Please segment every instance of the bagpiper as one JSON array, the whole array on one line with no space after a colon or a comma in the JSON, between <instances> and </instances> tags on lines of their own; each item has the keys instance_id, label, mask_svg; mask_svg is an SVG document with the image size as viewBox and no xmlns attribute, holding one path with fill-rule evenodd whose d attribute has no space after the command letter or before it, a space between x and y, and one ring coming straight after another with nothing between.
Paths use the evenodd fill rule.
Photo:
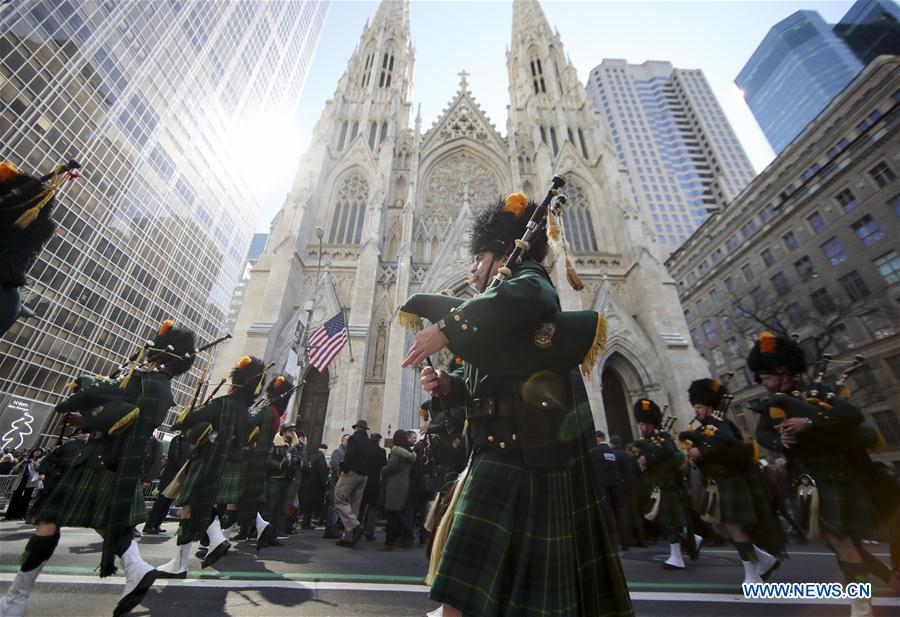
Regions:
<instances>
[{"instance_id":1,"label":"bagpiper","mask_svg":"<svg viewBox=\"0 0 900 617\"><path fill-rule=\"evenodd\" d=\"M472 224L470 249L475 261L470 270L480 295L465 301L440 295L415 295L401 308L400 321L414 326L425 315L432 324L418 332L402 366L417 365L447 346L464 364L453 373L424 367L420 379L425 392L443 397L448 408L465 406L467 416L467 442L472 456L454 489L449 508L438 525L429 574L430 598L442 604L432 614L455 615L553 614L563 617L624 616L634 614L612 533L612 517L599 486L593 420L578 364L587 375L605 346L606 320L594 311L562 312L557 293L542 263L549 247L542 216L563 179L554 178L554 186L540 206L518 193L485 208Z\"/></svg>"},{"instance_id":2,"label":"bagpiper","mask_svg":"<svg viewBox=\"0 0 900 617\"><path fill-rule=\"evenodd\" d=\"M888 480L871 491L866 490L869 483L865 434L862 430L864 417L859 409L819 384L809 391L805 391L803 379L807 369L807 361L800 345L790 338L763 331L747 357L747 366L770 395L757 427L757 440L765 447L786 456L798 477L801 502L801 526L812 540L822 538L835 553L840 568L847 582L868 583L870 570L890 581L890 570L865 550L861 540L873 538L890 539L888 527L892 516L896 517L897 485ZM850 614L854 617L872 616L871 598L852 598ZM882 492L881 500L889 500L894 513L882 519L873 503L872 492Z\"/></svg>"},{"instance_id":3,"label":"bagpiper","mask_svg":"<svg viewBox=\"0 0 900 617\"><path fill-rule=\"evenodd\" d=\"M209 541L209 549L202 562L202 568L210 567L228 552L230 545L223 532L236 522L237 506L241 493L241 452L248 435L249 407L261 391L265 376L265 367L260 359L244 355L230 373L231 385L226 395L213 398L203 405L183 414L172 427L176 430L186 430L205 424L203 431L206 435L195 448L188 461L165 492L168 496L176 495L176 505L182 506L182 517L176 533L177 556L157 569L161 578L186 578L192 542L202 540L205 533ZM217 511L216 504L229 504L229 508Z\"/></svg>"},{"instance_id":4,"label":"bagpiper","mask_svg":"<svg viewBox=\"0 0 900 617\"><path fill-rule=\"evenodd\" d=\"M670 555L663 565L664 569L685 569L681 541L683 529L690 556L694 561L698 558L702 538L693 534L688 498L683 473L688 464L687 458L675 443L670 433L662 428L662 411L654 401L644 398L635 402L633 412L642 437L631 445L630 449L644 475L644 485L651 491L645 496L646 506L644 517L661 525L665 531L670 545Z\"/></svg>"},{"instance_id":5,"label":"bagpiper","mask_svg":"<svg viewBox=\"0 0 900 617\"><path fill-rule=\"evenodd\" d=\"M193 366L195 355L195 337L191 331L175 326L167 319L140 353L131 371L118 380L80 379L81 389L55 407L55 412L69 414L68 421L90 431L92 436L37 515L37 530L30 539L22 556L20 570L6 594L0 601L0 613L5 617L23 617L30 593L40 572L53 553L60 539L60 528L64 526L94 528L104 538L99 574L104 578L116 573L115 557L118 556L125 571L125 586L114 612L115 617L126 613L139 604L156 578L157 571L143 559L132 535L132 527L147 518L140 479L141 465L146 444L174 402L170 381Z\"/></svg>"},{"instance_id":6,"label":"bagpiper","mask_svg":"<svg viewBox=\"0 0 900 617\"><path fill-rule=\"evenodd\" d=\"M704 480L705 498L701 518L712 525L717 532L732 541L740 557L744 570L744 584L760 583L767 580L780 563L780 558L784 553L784 541L782 532L773 514L754 460L754 447L744 441L741 431L732 421L724 417L730 398L725 387L719 380L704 378L691 382L688 394L700 425L696 430L682 431L679 436L691 462L697 466Z\"/></svg>"}]
</instances>

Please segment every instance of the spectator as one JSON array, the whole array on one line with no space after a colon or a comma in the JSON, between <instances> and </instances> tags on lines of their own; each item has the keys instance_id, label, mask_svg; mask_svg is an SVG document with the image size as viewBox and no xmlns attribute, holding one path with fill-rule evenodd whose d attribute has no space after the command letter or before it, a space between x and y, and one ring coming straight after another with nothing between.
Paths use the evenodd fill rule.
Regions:
<instances>
[{"instance_id":1,"label":"spectator","mask_svg":"<svg viewBox=\"0 0 900 617\"><path fill-rule=\"evenodd\" d=\"M643 540L643 527L637 505L637 486L640 469L634 457L625 450L621 438L617 435L611 435L609 441L615 456L619 475L621 479L621 491L619 509L615 513L622 549L627 550L629 546L634 545L640 546L645 544Z\"/></svg>"},{"instance_id":2,"label":"spectator","mask_svg":"<svg viewBox=\"0 0 900 617\"><path fill-rule=\"evenodd\" d=\"M278 535L283 535L285 530L285 519L287 512L288 501L295 471L288 442L292 435L292 430L282 427L281 431L275 436L272 449L267 460L267 514L263 517L272 524Z\"/></svg>"},{"instance_id":3,"label":"spectator","mask_svg":"<svg viewBox=\"0 0 900 617\"><path fill-rule=\"evenodd\" d=\"M362 505L363 519L365 526L365 539L374 542L379 504L379 497L381 485L380 475L387 462L387 456L385 450L381 446L382 435L374 432L371 436L372 447L368 463L368 477L364 492Z\"/></svg>"},{"instance_id":4,"label":"spectator","mask_svg":"<svg viewBox=\"0 0 900 617\"><path fill-rule=\"evenodd\" d=\"M605 490L607 499L612 513L614 517L618 517L622 496L623 481L619 471L619 464L615 453L607 442L605 432L598 430L596 436L598 447L601 453L603 465L603 476L601 484ZM618 536L618 530L616 532Z\"/></svg>"},{"instance_id":5,"label":"spectator","mask_svg":"<svg viewBox=\"0 0 900 617\"><path fill-rule=\"evenodd\" d=\"M369 451L371 451L371 442L367 434L368 428L366 420L360 419L353 426L354 432L349 439L345 455L340 467L340 474L334 492L335 506L342 521L345 531L337 545L351 547L363 536L364 530L358 519L360 506L367 480Z\"/></svg>"},{"instance_id":6,"label":"spectator","mask_svg":"<svg viewBox=\"0 0 900 617\"><path fill-rule=\"evenodd\" d=\"M192 448L192 444L182 433L171 439L158 486L158 491L152 508L148 516L147 521L142 529L143 533L154 535L162 533L164 530L160 527L171 507L173 499L162 494L186 462Z\"/></svg>"},{"instance_id":7,"label":"spectator","mask_svg":"<svg viewBox=\"0 0 900 617\"><path fill-rule=\"evenodd\" d=\"M411 471L417 457L410 449L408 443L408 433L399 430L393 435L391 453L387 463L382 472L385 496L385 509L387 520L385 542L383 546L378 548L379 551L391 551L395 542L407 540L413 533L412 529L408 527L408 521L404 516L404 512L407 508L407 504Z\"/></svg>"},{"instance_id":8,"label":"spectator","mask_svg":"<svg viewBox=\"0 0 900 617\"><path fill-rule=\"evenodd\" d=\"M8 475L16 464L16 458L11 449L7 447L3 449L3 455L0 459L0 475Z\"/></svg>"},{"instance_id":9,"label":"spectator","mask_svg":"<svg viewBox=\"0 0 900 617\"><path fill-rule=\"evenodd\" d=\"M420 545L424 546L427 541L427 532L424 525L427 507L425 463L426 462L425 449L426 445L424 440L418 440L418 431L407 431L408 443L417 457L410 470L410 483L407 500L407 507L404 513L407 528L410 532L408 536L404 538L404 548L410 548L415 544L417 528Z\"/></svg>"},{"instance_id":10,"label":"spectator","mask_svg":"<svg viewBox=\"0 0 900 617\"><path fill-rule=\"evenodd\" d=\"M297 525L300 518L300 506L304 480L309 472L309 466L308 455L306 450L307 438L303 431L294 431L295 441L291 448L292 460L296 470L290 491L289 505L288 509L286 529L288 534L295 534Z\"/></svg>"},{"instance_id":11,"label":"spectator","mask_svg":"<svg viewBox=\"0 0 900 617\"><path fill-rule=\"evenodd\" d=\"M7 508L4 520L10 520L23 519L28 509L34 490L40 486L41 479L38 469L39 463L44 454L43 448L34 448L29 455L13 469L13 473L19 474L18 483Z\"/></svg>"},{"instance_id":12,"label":"spectator","mask_svg":"<svg viewBox=\"0 0 900 617\"><path fill-rule=\"evenodd\" d=\"M325 499L329 484L329 473L325 454L328 445L322 444L311 456L308 476L304 483L301 499L302 518L301 529L313 529L313 516L321 520Z\"/></svg>"},{"instance_id":13,"label":"spectator","mask_svg":"<svg viewBox=\"0 0 900 617\"><path fill-rule=\"evenodd\" d=\"M43 504L55 488L78 455L83 451L90 433L77 428L69 440L51 451L43 458L38 466L38 473L43 477L41 489L36 500L30 509L26 520L29 524L39 511Z\"/></svg>"}]
</instances>

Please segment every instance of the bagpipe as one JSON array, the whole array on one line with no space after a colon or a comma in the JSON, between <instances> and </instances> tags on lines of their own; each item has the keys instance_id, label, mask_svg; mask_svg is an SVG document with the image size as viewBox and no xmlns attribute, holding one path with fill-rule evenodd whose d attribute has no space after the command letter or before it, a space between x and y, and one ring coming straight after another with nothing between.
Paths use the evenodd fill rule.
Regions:
<instances>
[{"instance_id":1,"label":"bagpipe","mask_svg":"<svg viewBox=\"0 0 900 617\"><path fill-rule=\"evenodd\" d=\"M465 359L468 363L495 376L530 374L553 367L566 372L580 364L583 375L589 374L606 345L606 319L594 311L558 311L545 317L535 330L510 333L503 345L493 349L491 353ZM534 235L548 231L548 218L557 219L562 216L567 197L559 191L566 183L562 176L554 176L544 198L532 213L522 237L516 240L505 266L501 267L485 291L495 288L512 276L512 267L521 263ZM422 318L434 324L458 309L465 300L440 294L419 294L412 295L400 308L396 321L408 330L417 331L423 328ZM551 230L559 223L550 222ZM427 365L432 366L430 360L426 360Z\"/></svg>"},{"instance_id":2,"label":"bagpipe","mask_svg":"<svg viewBox=\"0 0 900 617\"><path fill-rule=\"evenodd\" d=\"M21 172L9 161L0 163L0 226L5 227L12 225L22 230L28 228L38 217L45 207L51 203L56 191L65 180L77 178L81 166L76 160L71 160L66 163L58 165L51 173L38 177L34 177Z\"/></svg>"},{"instance_id":3,"label":"bagpipe","mask_svg":"<svg viewBox=\"0 0 900 617\"><path fill-rule=\"evenodd\" d=\"M703 443L706 439L714 436L718 431L719 426L725 419L729 407L734 398L732 394L726 392L722 396L718 405L714 411L710 414L708 421L697 428L692 428L694 423L700 420L699 416L695 416L689 423L687 430L682 431L678 434L679 444L682 449L688 450L698 444ZM721 387L726 388L733 378L735 374L733 371L726 374L721 381Z\"/></svg>"}]
</instances>

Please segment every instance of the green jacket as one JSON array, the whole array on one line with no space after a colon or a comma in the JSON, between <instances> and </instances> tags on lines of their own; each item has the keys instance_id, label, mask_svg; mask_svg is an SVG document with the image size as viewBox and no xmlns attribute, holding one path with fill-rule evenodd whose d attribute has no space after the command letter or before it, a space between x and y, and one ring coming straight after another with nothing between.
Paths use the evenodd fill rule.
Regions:
<instances>
[{"instance_id":1,"label":"green jacket","mask_svg":"<svg viewBox=\"0 0 900 617\"><path fill-rule=\"evenodd\" d=\"M384 487L385 497L384 509L390 511L401 511L405 509L409 488L410 471L417 458L415 453L395 445L391 450L387 464L382 471L382 482Z\"/></svg>"}]
</instances>

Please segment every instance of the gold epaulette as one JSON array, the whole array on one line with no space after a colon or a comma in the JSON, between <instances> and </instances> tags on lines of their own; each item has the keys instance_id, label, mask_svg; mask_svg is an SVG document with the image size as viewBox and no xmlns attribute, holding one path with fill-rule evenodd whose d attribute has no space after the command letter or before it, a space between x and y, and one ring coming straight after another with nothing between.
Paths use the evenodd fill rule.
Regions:
<instances>
[{"instance_id":1,"label":"gold epaulette","mask_svg":"<svg viewBox=\"0 0 900 617\"><path fill-rule=\"evenodd\" d=\"M770 406L769 411L770 418L780 421L786 419L786 414L783 408L778 407Z\"/></svg>"},{"instance_id":2,"label":"gold epaulette","mask_svg":"<svg viewBox=\"0 0 900 617\"><path fill-rule=\"evenodd\" d=\"M589 377L597 360L606 350L608 341L607 336L607 320L603 314L598 314L598 318L593 341L590 347L582 361L581 366L582 374Z\"/></svg>"},{"instance_id":3,"label":"gold epaulette","mask_svg":"<svg viewBox=\"0 0 900 617\"><path fill-rule=\"evenodd\" d=\"M396 320L399 325L410 331L417 332L423 329L423 324L421 318L417 315L404 311L399 311Z\"/></svg>"},{"instance_id":4,"label":"gold epaulette","mask_svg":"<svg viewBox=\"0 0 900 617\"><path fill-rule=\"evenodd\" d=\"M140 411L138 407L135 407L134 409L116 422L107 432L107 433L111 435L135 421Z\"/></svg>"}]
</instances>

